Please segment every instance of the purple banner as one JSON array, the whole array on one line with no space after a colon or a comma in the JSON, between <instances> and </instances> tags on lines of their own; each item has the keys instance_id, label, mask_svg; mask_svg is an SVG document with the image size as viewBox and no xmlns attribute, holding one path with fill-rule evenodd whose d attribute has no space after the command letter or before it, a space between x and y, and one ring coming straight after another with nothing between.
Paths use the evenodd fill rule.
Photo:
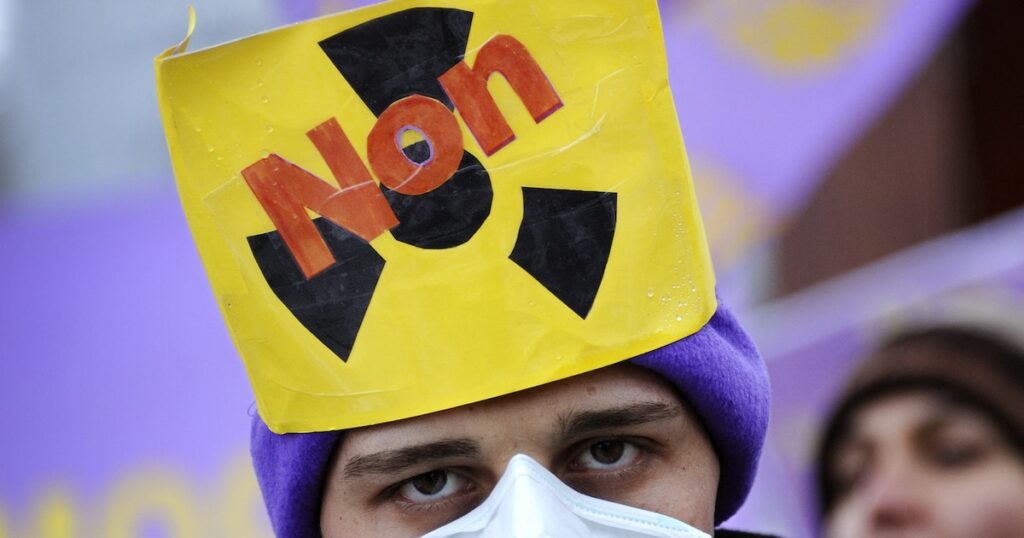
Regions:
<instances>
[{"instance_id":1,"label":"purple banner","mask_svg":"<svg viewBox=\"0 0 1024 538\"><path fill-rule=\"evenodd\" d=\"M921 69L974 2L970 0L755 0L718 0L714 2L662 2L671 81L714 256L723 284L730 286L732 273L748 270L746 257L779 232L788 217L801 209L837 160L894 100Z\"/></svg>"},{"instance_id":2,"label":"purple banner","mask_svg":"<svg viewBox=\"0 0 1024 538\"><path fill-rule=\"evenodd\" d=\"M372 4L380 2L371 0L280 0L280 7L282 22L291 23Z\"/></svg>"},{"instance_id":3,"label":"purple banner","mask_svg":"<svg viewBox=\"0 0 1024 538\"><path fill-rule=\"evenodd\" d=\"M266 535L261 506L247 455L248 414L253 400L244 373L218 311L175 195L169 192L158 198L121 203L86 211L0 217L0 241L6 253L0 280L0 324L4 340L4 366L0 381L0 406L5 415L0 457L0 536L84 537L95 536L253 536Z\"/></svg>"}]
</instances>

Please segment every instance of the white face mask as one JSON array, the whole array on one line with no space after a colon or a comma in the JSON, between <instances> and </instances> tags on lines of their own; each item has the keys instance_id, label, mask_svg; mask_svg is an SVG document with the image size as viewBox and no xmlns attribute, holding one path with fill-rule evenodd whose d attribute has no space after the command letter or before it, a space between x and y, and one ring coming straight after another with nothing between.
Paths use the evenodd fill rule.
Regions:
<instances>
[{"instance_id":1,"label":"white face mask","mask_svg":"<svg viewBox=\"0 0 1024 538\"><path fill-rule=\"evenodd\" d=\"M646 537L681 538L711 538L707 534L681 521L659 514L587 496L573 490L530 457L519 454L511 459L505 472L487 499L479 506L464 516L424 536L424 538L467 537L506 538L510 537L607 538Z\"/></svg>"}]
</instances>

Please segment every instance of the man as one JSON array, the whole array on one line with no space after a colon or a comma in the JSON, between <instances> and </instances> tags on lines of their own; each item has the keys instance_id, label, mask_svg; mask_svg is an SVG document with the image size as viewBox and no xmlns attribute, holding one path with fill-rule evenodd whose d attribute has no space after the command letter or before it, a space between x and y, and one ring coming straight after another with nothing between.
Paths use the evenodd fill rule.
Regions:
<instances>
[{"instance_id":1,"label":"man","mask_svg":"<svg viewBox=\"0 0 1024 538\"><path fill-rule=\"evenodd\" d=\"M672 516L708 533L740 507L752 484L767 422L767 383L760 358L733 316L722 308L698 334L620 364L519 393L426 416L344 432L289 435L274 435L257 416L253 422L252 449L258 477L277 533L288 536L416 536L454 520L483 501L513 454L523 453L542 463L564 482L589 495ZM720 531L717 536L741 536Z\"/></svg>"},{"instance_id":2,"label":"man","mask_svg":"<svg viewBox=\"0 0 1024 538\"><path fill-rule=\"evenodd\" d=\"M1024 352L1004 338L972 327L942 326L904 332L885 342L860 365L828 423L825 438L818 456L820 501L824 534L831 538L882 536L1014 537L1024 535Z\"/></svg>"},{"instance_id":3,"label":"man","mask_svg":"<svg viewBox=\"0 0 1024 538\"><path fill-rule=\"evenodd\" d=\"M514 0L447 2L439 8L417 0L398 0L293 26L192 54L179 45L156 60L160 101L182 200L216 294L252 381L259 411L252 433L254 464L278 536L706 536L741 506L752 482L767 423L768 386L762 361L736 321L716 299L711 265L677 125L655 1L596 0L587 4Z\"/></svg>"}]
</instances>

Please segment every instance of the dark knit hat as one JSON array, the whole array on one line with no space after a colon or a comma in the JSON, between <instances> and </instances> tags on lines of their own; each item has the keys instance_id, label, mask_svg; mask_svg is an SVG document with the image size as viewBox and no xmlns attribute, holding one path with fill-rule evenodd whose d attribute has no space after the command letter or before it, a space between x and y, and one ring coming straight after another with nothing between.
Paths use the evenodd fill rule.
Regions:
<instances>
[{"instance_id":1,"label":"dark knit hat","mask_svg":"<svg viewBox=\"0 0 1024 538\"><path fill-rule=\"evenodd\" d=\"M830 471L830 456L845 433L855 412L881 397L911 390L934 390L950 396L988 416L1012 444L1024 453L1024 350L1002 337L984 330L959 326L940 326L904 332L885 342L859 366L850 380L827 422L816 459L819 513L825 515L834 507L838 493L836 482Z\"/></svg>"},{"instance_id":2,"label":"dark knit hat","mask_svg":"<svg viewBox=\"0 0 1024 538\"><path fill-rule=\"evenodd\" d=\"M744 502L752 486L768 423L769 391L767 374L761 357L735 318L720 302L716 314L700 331L677 342L633 358L630 362L654 371L676 386L702 421L718 456L721 471L717 496L715 518L717 524L732 516ZM322 489L332 453L344 432L329 432L302 434L274 434L257 415L252 421L251 450L257 476L276 535L291 538L320 537L319 522Z\"/></svg>"}]
</instances>

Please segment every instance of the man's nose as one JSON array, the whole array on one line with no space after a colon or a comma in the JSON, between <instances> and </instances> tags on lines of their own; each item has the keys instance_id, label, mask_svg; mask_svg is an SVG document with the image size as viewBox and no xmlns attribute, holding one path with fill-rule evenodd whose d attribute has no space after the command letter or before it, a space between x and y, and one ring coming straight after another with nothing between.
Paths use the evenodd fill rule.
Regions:
<instances>
[{"instance_id":1,"label":"man's nose","mask_svg":"<svg viewBox=\"0 0 1024 538\"><path fill-rule=\"evenodd\" d=\"M509 529L505 536L525 536L541 538L586 538L590 536L590 531L582 521L576 518L565 518L566 514L571 513L571 508L565 504L565 500L558 496L536 476L522 472L517 475L512 485L512 491L504 508L508 513L505 521L514 522L514 529Z\"/></svg>"},{"instance_id":2,"label":"man's nose","mask_svg":"<svg viewBox=\"0 0 1024 538\"><path fill-rule=\"evenodd\" d=\"M929 514L928 485L921 475L910 465L896 464L880 470L872 477L866 492L868 504L870 527L875 531L910 529L923 525L927 520Z\"/></svg>"}]
</instances>

